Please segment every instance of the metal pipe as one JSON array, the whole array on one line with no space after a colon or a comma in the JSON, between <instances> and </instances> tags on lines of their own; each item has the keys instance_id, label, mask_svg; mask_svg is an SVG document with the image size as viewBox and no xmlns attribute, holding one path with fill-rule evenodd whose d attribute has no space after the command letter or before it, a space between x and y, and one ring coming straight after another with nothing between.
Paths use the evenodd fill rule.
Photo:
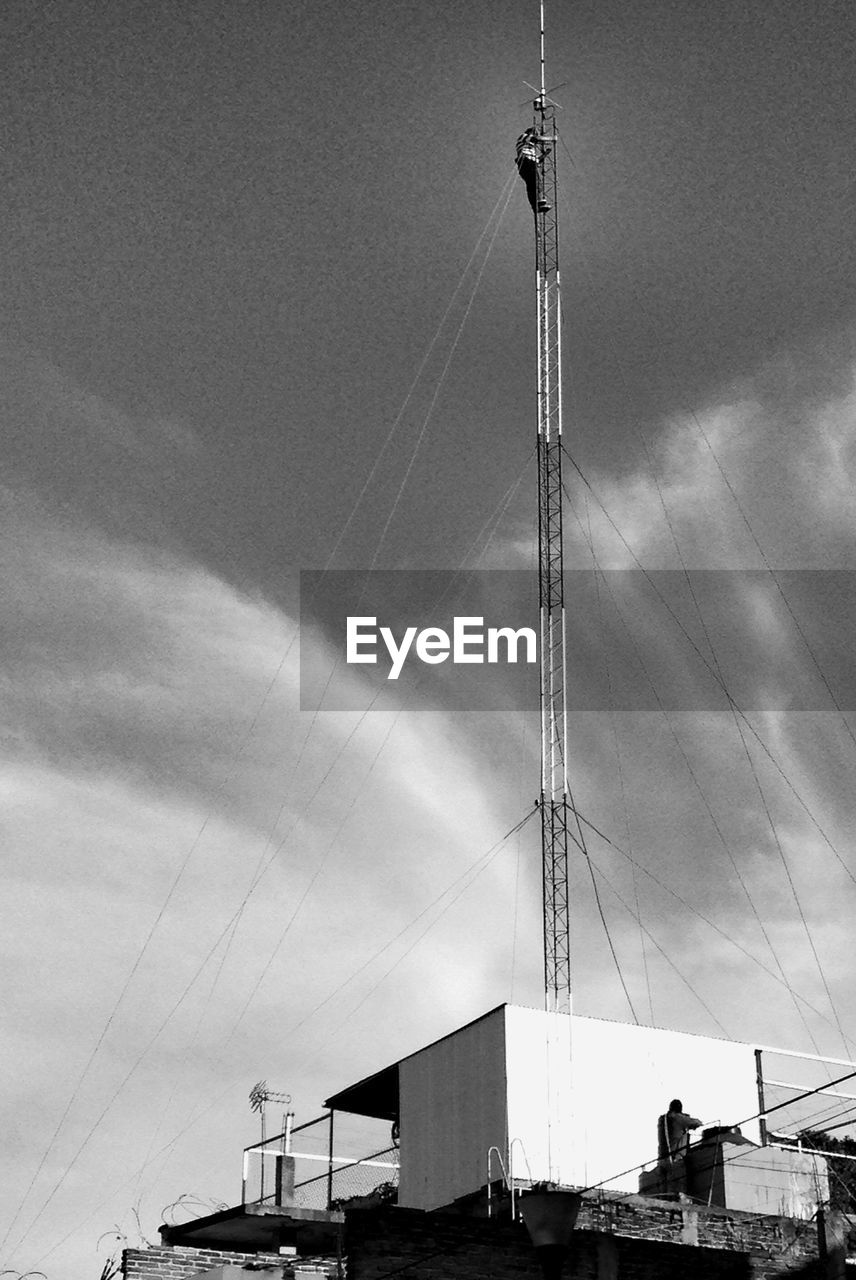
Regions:
<instances>
[{"instance_id":1,"label":"metal pipe","mask_svg":"<svg viewBox=\"0 0 856 1280\"><path fill-rule=\"evenodd\" d=\"M815 1091L816 1093L843 1099L856 1101L856 1094L848 1093L832 1089L820 1088ZM806 1086L767 1078L765 1081L766 1086L779 1087L801 1092Z\"/></svg>"},{"instance_id":2,"label":"metal pipe","mask_svg":"<svg viewBox=\"0 0 856 1280\"><path fill-rule=\"evenodd\" d=\"M779 1056L784 1056L803 1059L825 1063L856 1068L856 1061L825 1056L797 1051L790 1051L768 1046L759 1046L755 1048L756 1055L760 1052L767 1052Z\"/></svg>"},{"instance_id":3,"label":"metal pipe","mask_svg":"<svg viewBox=\"0 0 856 1280\"><path fill-rule=\"evenodd\" d=\"M323 1114L309 1121L303 1123L299 1126L293 1126L291 1130L292 1133L296 1133L301 1131L314 1125L326 1122L328 1119L328 1113L323 1113Z\"/></svg>"},{"instance_id":4,"label":"metal pipe","mask_svg":"<svg viewBox=\"0 0 856 1280\"><path fill-rule=\"evenodd\" d=\"M759 1133L762 1147L767 1145L766 1108L762 1067L762 1048L756 1048L754 1052L756 1063L756 1079L758 1099L759 1121Z\"/></svg>"}]
</instances>

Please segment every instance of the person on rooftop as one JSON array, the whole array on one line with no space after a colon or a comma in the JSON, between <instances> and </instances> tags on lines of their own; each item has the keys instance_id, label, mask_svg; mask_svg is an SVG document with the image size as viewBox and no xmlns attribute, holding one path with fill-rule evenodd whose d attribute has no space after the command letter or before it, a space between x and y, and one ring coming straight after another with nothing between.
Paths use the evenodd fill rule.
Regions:
<instances>
[{"instance_id":1,"label":"person on rooftop","mask_svg":"<svg viewBox=\"0 0 856 1280\"><path fill-rule=\"evenodd\" d=\"M660 1158L672 1161L684 1158L689 1148L689 1131L699 1128L702 1122L683 1111L683 1102L679 1099L672 1099L666 1114L660 1117Z\"/></svg>"}]
</instances>

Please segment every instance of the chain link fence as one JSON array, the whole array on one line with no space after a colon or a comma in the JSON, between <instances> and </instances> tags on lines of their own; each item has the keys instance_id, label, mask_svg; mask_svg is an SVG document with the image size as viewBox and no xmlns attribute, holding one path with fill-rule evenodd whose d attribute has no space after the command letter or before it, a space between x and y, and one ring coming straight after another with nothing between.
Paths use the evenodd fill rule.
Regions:
<instances>
[{"instance_id":1,"label":"chain link fence","mask_svg":"<svg viewBox=\"0 0 856 1280\"><path fill-rule=\"evenodd\" d=\"M244 1149L243 1202L290 1205L310 1209L324 1209L352 1202L393 1203L397 1197L399 1168L397 1147L389 1144L389 1125L384 1123L336 1113L334 1129L329 1113L266 1141ZM378 1139L387 1139L383 1146L378 1146Z\"/></svg>"}]
</instances>

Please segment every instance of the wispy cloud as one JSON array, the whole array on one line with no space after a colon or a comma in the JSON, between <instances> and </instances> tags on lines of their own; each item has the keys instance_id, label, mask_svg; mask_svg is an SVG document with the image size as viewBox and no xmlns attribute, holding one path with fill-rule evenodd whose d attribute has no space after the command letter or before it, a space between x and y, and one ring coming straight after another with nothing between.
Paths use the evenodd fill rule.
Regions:
<instances>
[{"instance_id":1,"label":"wispy cloud","mask_svg":"<svg viewBox=\"0 0 856 1280\"><path fill-rule=\"evenodd\" d=\"M125 540L95 523L66 519L45 499L20 488L4 505L6 630L3 639L7 738L1 766L13 917L3 947L21 979L6 1042L7 1062L18 1065L40 1052L36 1075L16 1075L9 1105L23 1107L34 1085L56 1098L20 1135L4 1171L11 1205L21 1196L21 1159L33 1166L167 894L171 902L15 1230L27 1223L140 1053L147 1053L62 1186L50 1213L53 1231L74 1215L68 1205L104 1179L105 1161L116 1159L116 1173L146 1156L145 1114L153 1126L164 1098L201 1080L223 1082L245 1058L248 1032L263 1059L266 1018L296 1023L419 912L503 831L490 797L492 783L477 763L465 732L450 717L319 716L304 747L312 717L297 714L297 654L293 622L263 598L244 595L199 565L159 546ZM437 998L438 1031L448 1002L463 1009L493 984L489 965L478 985L459 990L450 977L461 957L450 940L446 982ZM222 935L261 865L271 867L244 914L215 991L211 988L227 943ZM357 1002L413 942L413 935L372 967L346 999ZM239 1040L224 1051L223 1042L269 965ZM191 980L193 984L176 1018L148 1050L152 1036ZM404 968L405 1005L423 978ZM316 1106L317 1080L295 1083ZM401 1035L416 1034L411 1015L400 1017ZM335 937L335 945L318 948L318 937ZM300 907L283 945L280 936Z\"/></svg>"}]
</instances>

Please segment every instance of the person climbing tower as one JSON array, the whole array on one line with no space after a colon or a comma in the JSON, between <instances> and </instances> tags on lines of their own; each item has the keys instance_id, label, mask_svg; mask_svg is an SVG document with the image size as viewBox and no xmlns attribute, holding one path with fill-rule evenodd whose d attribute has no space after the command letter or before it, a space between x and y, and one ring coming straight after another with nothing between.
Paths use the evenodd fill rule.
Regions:
<instances>
[{"instance_id":1,"label":"person climbing tower","mask_svg":"<svg viewBox=\"0 0 856 1280\"><path fill-rule=\"evenodd\" d=\"M549 151L548 144L551 140L541 135L535 127L530 127L518 138L516 146L516 162L519 174L524 181L529 201L534 213L550 211L551 206L542 189L542 166L544 157Z\"/></svg>"}]
</instances>

